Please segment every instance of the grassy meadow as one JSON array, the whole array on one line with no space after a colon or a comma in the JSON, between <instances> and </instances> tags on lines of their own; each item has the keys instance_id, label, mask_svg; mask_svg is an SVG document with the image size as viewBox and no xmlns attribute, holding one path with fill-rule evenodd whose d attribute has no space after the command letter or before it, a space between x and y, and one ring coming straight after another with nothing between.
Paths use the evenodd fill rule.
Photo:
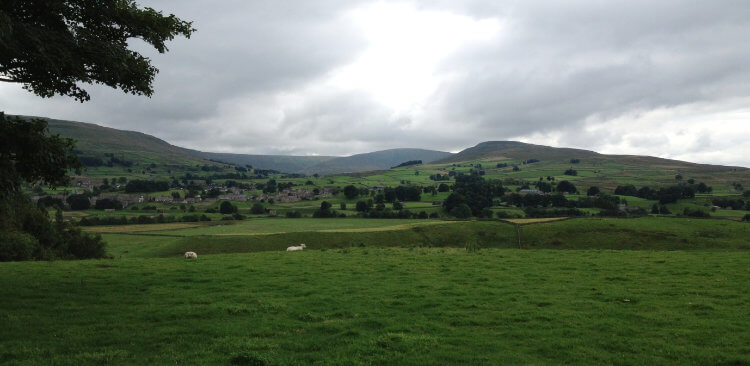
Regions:
<instances>
[{"instance_id":1,"label":"grassy meadow","mask_svg":"<svg viewBox=\"0 0 750 366\"><path fill-rule=\"evenodd\" d=\"M475 252L449 248L364 248L199 256L197 260L162 258L0 264L0 317L0 362L19 365L144 364L350 365L473 364L688 364L741 365L750 363L750 294L746 290L750 284L750 251L649 251L488 249Z\"/></svg>"}]
</instances>

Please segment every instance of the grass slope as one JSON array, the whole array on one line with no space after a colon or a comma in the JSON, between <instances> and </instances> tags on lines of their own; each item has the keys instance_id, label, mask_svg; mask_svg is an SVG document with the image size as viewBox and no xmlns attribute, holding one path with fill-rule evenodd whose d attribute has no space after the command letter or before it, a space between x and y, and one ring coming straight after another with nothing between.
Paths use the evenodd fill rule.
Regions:
<instances>
[{"instance_id":1,"label":"grass slope","mask_svg":"<svg viewBox=\"0 0 750 366\"><path fill-rule=\"evenodd\" d=\"M254 168L276 170L286 173L294 173L333 159L338 158L333 156L295 156L273 155L255 155L245 154L217 153L196 151L190 150L193 155L201 158L224 162L236 165L243 166L250 165Z\"/></svg>"},{"instance_id":2,"label":"grass slope","mask_svg":"<svg viewBox=\"0 0 750 366\"><path fill-rule=\"evenodd\" d=\"M299 171L300 173L311 174L317 173L327 175L334 174L388 169L401 163L413 160L421 160L425 163L429 163L446 157L453 154L441 151L418 149L403 148L401 149L392 149L336 158L323 162Z\"/></svg>"},{"instance_id":3,"label":"grass slope","mask_svg":"<svg viewBox=\"0 0 750 366\"><path fill-rule=\"evenodd\" d=\"M180 258L22 263L0 263L0 319L0 362L21 365L151 364L354 365L578 364L689 364L742 365L750 363L750 322L746 316L750 311L750 272L750 252L707 252L486 250L476 253L447 249L356 249L201 256L192 262Z\"/></svg>"},{"instance_id":4,"label":"grass slope","mask_svg":"<svg viewBox=\"0 0 750 366\"><path fill-rule=\"evenodd\" d=\"M463 248L470 244L483 248L519 248L516 225L495 221L463 221L443 222L439 221L350 219L317 220L313 219L268 219L247 221L234 225L228 225L185 228L155 226L151 233L141 226L129 227L112 227L116 232L107 230L103 236L109 245L109 253L118 258L145 257L176 257L187 251L195 251L200 254L244 253L266 251L282 251L288 246L304 243L311 249L324 249L358 247L430 247ZM749 250L750 224L727 220L715 220L657 217L646 217L635 219L583 218L552 222L543 222L520 226L521 249L598 249L637 250Z\"/></svg>"},{"instance_id":5,"label":"grass slope","mask_svg":"<svg viewBox=\"0 0 750 366\"><path fill-rule=\"evenodd\" d=\"M59 134L64 137L69 137L76 140L76 150L83 151L81 155L102 157L104 153L114 153L117 157L144 162L166 164L181 164L190 165L207 163L204 159L190 155L187 150L170 144L153 136L139 132L120 130L88 123L58 120L45 118L52 133Z\"/></svg>"}]
</instances>

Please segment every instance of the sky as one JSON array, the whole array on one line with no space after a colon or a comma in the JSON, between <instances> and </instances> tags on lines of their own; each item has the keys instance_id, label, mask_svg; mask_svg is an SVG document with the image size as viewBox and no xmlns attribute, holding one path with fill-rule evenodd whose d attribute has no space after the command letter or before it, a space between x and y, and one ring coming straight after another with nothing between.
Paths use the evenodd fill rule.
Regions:
<instances>
[{"instance_id":1,"label":"sky","mask_svg":"<svg viewBox=\"0 0 750 366\"><path fill-rule=\"evenodd\" d=\"M16 84L0 83L0 110L10 113L74 120L151 134L179 146L214 152L297 155L347 155L401 147L456 151L490 140L517 140L537 144L588 149L604 153L649 155L695 162L750 167L750 1L666 1L530 1L466 0L462 1L256 0L226 0L222 2L145 0L138 3L193 21L197 32L189 39L180 38L168 43L169 52L160 55L139 40L131 41L132 48L148 56L159 70L152 98L131 95L103 86L89 86L92 100L83 104L67 97L39 98Z\"/></svg>"}]
</instances>

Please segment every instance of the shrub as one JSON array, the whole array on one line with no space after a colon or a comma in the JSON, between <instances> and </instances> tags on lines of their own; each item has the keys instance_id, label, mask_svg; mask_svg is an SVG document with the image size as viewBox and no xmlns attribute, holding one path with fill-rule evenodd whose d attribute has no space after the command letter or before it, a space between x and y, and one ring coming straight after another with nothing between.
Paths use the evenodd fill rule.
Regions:
<instances>
[{"instance_id":1,"label":"shrub","mask_svg":"<svg viewBox=\"0 0 750 366\"><path fill-rule=\"evenodd\" d=\"M112 199L105 198L101 199L98 199L95 204L95 208L99 210L110 209L122 209L122 203L115 199Z\"/></svg>"},{"instance_id":2,"label":"shrub","mask_svg":"<svg viewBox=\"0 0 750 366\"><path fill-rule=\"evenodd\" d=\"M287 211L284 215L288 218L301 218L302 216L301 212L297 211Z\"/></svg>"},{"instance_id":3,"label":"shrub","mask_svg":"<svg viewBox=\"0 0 750 366\"><path fill-rule=\"evenodd\" d=\"M67 236L68 250L70 254L79 259L103 258L106 254L105 244L102 240L99 234L92 235L87 233L82 233L79 228L71 228L63 235Z\"/></svg>"},{"instance_id":4,"label":"shrub","mask_svg":"<svg viewBox=\"0 0 750 366\"><path fill-rule=\"evenodd\" d=\"M711 216L709 213L700 209L692 209L688 207L686 207L683 211L683 216L693 217L706 218Z\"/></svg>"},{"instance_id":5,"label":"shrub","mask_svg":"<svg viewBox=\"0 0 750 366\"><path fill-rule=\"evenodd\" d=\"M72 210L84 210L90 208L91 204L88 196L81 194L73 195L69 196L66 200Z\"/></svg>"},{"instance_id":6,"label":"shrub","mask_svg":"<svg viewBox=\"0 0 750 366\"><path fill-rule=\"evenodd\" d=\"M219 212L223 214L230 214L238 212L238 210L237 206L233 205L228 201L222 201L219 207Z\"/></svg>"},{"instance_id":7,"label":"shrub","mask_svg":"<svg viewBox=\"0 0 750 366\"><path fill-rule=\"evenodd\" d=\"M0 262L9 261L22 261L31 259L34 251L39 247L38 241L32 236L28 234L20 232L0 232Z\"/></svg>"},{"instance_id":8,"label":"shrub","mask_svg":"<svg viewBox=\"0 0 750 366\"><path fill-rule=\"evenodd\" d=\"M457 218L459 218L463 219L471 217L472 213L471 209L467 204L463 203L457 205L450 210L450 214Z\"/></svg>"},{"instance_id":9,"label":"shrub","mask_svg":"<svg viewBox=\"0 0 750 366\"><path fill-rule=\"evenodd\" d=\"M743 216L742 221L746 221L750 222L750 214L747 214Z\"/></svg>"},{"instance_id":10,"label":"shrub","mask_svg":"<svg viewBox=\"0 0 750 366\"><path fill-rule=\"evenodd\" d=\"M259 203L255 203L251 208L251 213L254 214L263 214L265 213L265 209L263 205Z\"/></svg>"}]
</instances>

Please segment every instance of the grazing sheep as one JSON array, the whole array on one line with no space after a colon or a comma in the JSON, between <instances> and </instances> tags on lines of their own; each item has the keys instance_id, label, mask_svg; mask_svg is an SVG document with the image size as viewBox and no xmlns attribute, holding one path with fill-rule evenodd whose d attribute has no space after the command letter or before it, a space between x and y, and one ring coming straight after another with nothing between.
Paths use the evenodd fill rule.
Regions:
<instances>
[{"instance_id":1,"label":"grazing sheep","mask_svg":"<svg viewBox=\"0 0 750 366\"><path fill-rule=\"evenodd\" d=\"M197 254L194 252L185 252L184 256L185 256L186 259L197 259Z\"/></svg>"},{"instance_id":2,"label":"grazing sheep","mask_svg":"<svg viewBox=\"0 0 750 366\"><path fill-rule=\"evenodd\" d=\"M291 246L286 249L286 251L300 251L306 248L306 246L304 243L297 246Z\"/></svg>"}]
</instances>

